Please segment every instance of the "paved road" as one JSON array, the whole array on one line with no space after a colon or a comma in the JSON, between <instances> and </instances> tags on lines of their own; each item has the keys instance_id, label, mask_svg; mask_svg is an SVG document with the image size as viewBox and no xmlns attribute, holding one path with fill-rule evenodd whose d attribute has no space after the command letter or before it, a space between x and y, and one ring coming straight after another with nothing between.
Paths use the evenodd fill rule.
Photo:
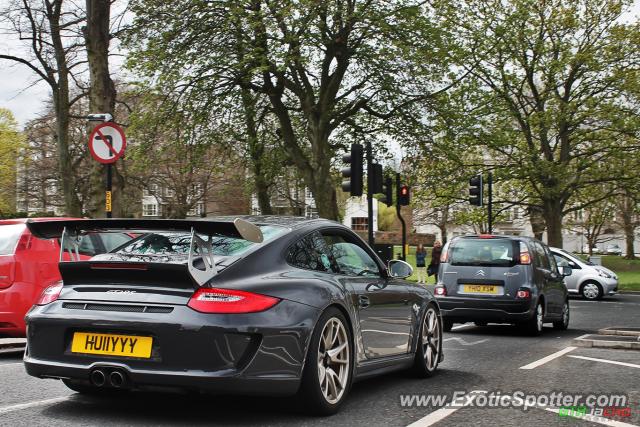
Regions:
<instances>
[{"instance_id":1,"label":"paved road","mask_svg":"<svg viewBox=\"0 0 640 427\"><path fill-rule=\"evenodd\" d=\"M439 406L403 407L400 402L400 395L451 395L457 391L466 393L475 390L505 394L520 390L526 394L560 391L582 395L614 393L626 393L630 396L631 417L625 424L640 426L640 367L640 351L631 351L576 348L533 369L519 369L569 347L572 339L608 326L640 326L640 296L622 295L595 302L571 299L572 318L569 331L559 331L547 326L540 338L524 337L514 326L490 325L486 327L462 326L444 335L446 359L433 379L417 380L402 374L392 374L354 384L347 403L338 415L327 418L307 417L296 400L254 397L160 394L133 392L125 398L90 397L73 393L58 380L42 380L30 377L24 372L19 354L0 355L0 425L23 426L176 426L406 426L421 420L422 425L447 426L598 426L602 424L585 421L560 421L557 413L535 408L527 410L465 406L431 424L422 418L431 414L432 423L444 413ZM627 365L606 363L602 360L620 362Z\"/></svg>"}]
</instances>

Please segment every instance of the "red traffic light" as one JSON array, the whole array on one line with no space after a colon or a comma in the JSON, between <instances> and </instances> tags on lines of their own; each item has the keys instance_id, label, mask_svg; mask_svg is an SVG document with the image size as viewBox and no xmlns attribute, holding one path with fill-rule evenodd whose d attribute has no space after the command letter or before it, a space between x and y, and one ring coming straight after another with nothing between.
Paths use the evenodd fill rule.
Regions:
<instances>
[{"instance_id":1,"label":"red traffic light","mask_svg":"<svg viewBox=\"0 0 640 427\"><path fill-rule=\"evenodd\" d=\"M400 190L402 191L402 195L406 195L408 192L407 188L405 187L404 187Z\"/></svg>"}]
</instances>

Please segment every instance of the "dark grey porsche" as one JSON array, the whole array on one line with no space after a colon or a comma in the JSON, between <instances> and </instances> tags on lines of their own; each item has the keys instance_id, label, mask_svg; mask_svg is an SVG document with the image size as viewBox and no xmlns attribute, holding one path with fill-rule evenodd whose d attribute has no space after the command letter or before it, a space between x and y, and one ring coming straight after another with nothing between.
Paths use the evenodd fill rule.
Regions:
<instances>
[{"instance_id":1,"label":"dark grey porsche","mask_svg":"<svg viewBox=\"0 0 640 427\"><path fill-rule=\"evenodd\" d=\"M49 287L26 316L28 342L24 360L27 372L34 377L60 379L70 388L81 393L118 394L134 389L156 391L201 391L217 393L301 396L315 414L334 414L344 401L353 381L397 370L410 369L418 377L430 377L442 359L442 321L438 304L428 290L402 279L412 274L411 266L397 259L385 266L364 241L348 228L332 221L285 217L211 217L204 220L153 220L137 219L69 220L27 223L34 237L63 239L60 267L62 281ZM87 233L126 232L140 235L112 252L82 262L77 255L81 237Z\"/></svg>"}]
</instances>

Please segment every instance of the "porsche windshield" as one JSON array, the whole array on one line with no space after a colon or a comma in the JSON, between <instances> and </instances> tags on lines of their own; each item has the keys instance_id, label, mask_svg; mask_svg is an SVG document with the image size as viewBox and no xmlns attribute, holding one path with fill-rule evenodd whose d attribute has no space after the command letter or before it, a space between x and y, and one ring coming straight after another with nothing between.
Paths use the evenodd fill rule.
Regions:
<instances>
[{"instance_id":1,"label":"porsche windshield","mask_svg":"<svg viewBox=\"0 0 640 427\"><path fill-rule=\"evenodd\" d=\"M187 255L191 239L191 234L182 232L162 232L146 234L141 236L127 244L115 249L112 253L117 253L131 255ZM214 236L212 243L213 254L225 256L239 255L249 249L263 244L285 231L281 228L269 226L259 226L264 236L264 241L261 243L254 243L240 238L220 237ZM198 233L199 237L206 241L208 237ZM196 253L199 253L196 247Z\"/></svg>"},{"instance_id":2,"label":"porsche windshield","mask_svg":"<svg viewBox=\"0 0 640 427\"><path fill-rule=\"evenodd\" d=\"M496 238L487 239L483 238L464 238L454 241L453 246L450 250L451 254L451 264L461 266L498 266L511 267L517 264L518 254L519 248L516 240L511 240Z\"/></svg>"}]
</instances>

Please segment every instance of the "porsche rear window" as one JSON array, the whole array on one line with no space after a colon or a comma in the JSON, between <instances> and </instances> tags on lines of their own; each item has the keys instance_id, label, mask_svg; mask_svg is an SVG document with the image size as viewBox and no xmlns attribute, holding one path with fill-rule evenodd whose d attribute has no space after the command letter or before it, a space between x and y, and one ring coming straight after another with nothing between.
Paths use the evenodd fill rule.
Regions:
<instances>
[{"instance_id":1,"label":"porsche rear window","mask_svg":"<svg viewBox=\"0 0 640 427\"><path fill-rule=\"evenodd\" d=\"M452 248L450 248L451 260L451 265L468 266L499 266L510 267L517 264L519 248L517 245L518 241L495 238L489 239L471 238L463 238L452 243Z\"/></svg>"},{"instance_id":2,"label":"porsche rear window","mask_svg":"<svg viewBox=\"0 0 640 427\"><path fill-rule=\"evenodd\" d=\"M0 226L0 255L13 254L16 245L19 238L21 234L25 228L25 224L12 224L8 225L4 225Z\"/></svg>"},{"instance_id":3,"label":"porsche rear window","mask_svg":"<svg viewBox=\"0 0 640 427\"><path fill-rule=\"evenodd\" d=\"M118 253L134 255L172 255L187 254L189 250L189 246L191 239L191 233L179 233L164 232L160 233L151 233L143 235L135 239L125 246L116 249L111 253ZM240 254L251 248L262 245L275 237L284 231L282 228L267 226L259 226L264 236L264 241L261 243L254 243L243 239L223 237L214 237L212 244L213 254L227 256ZM199 234L199 237L206 241L209 237Z\"/></svg>"}]
</instances>

